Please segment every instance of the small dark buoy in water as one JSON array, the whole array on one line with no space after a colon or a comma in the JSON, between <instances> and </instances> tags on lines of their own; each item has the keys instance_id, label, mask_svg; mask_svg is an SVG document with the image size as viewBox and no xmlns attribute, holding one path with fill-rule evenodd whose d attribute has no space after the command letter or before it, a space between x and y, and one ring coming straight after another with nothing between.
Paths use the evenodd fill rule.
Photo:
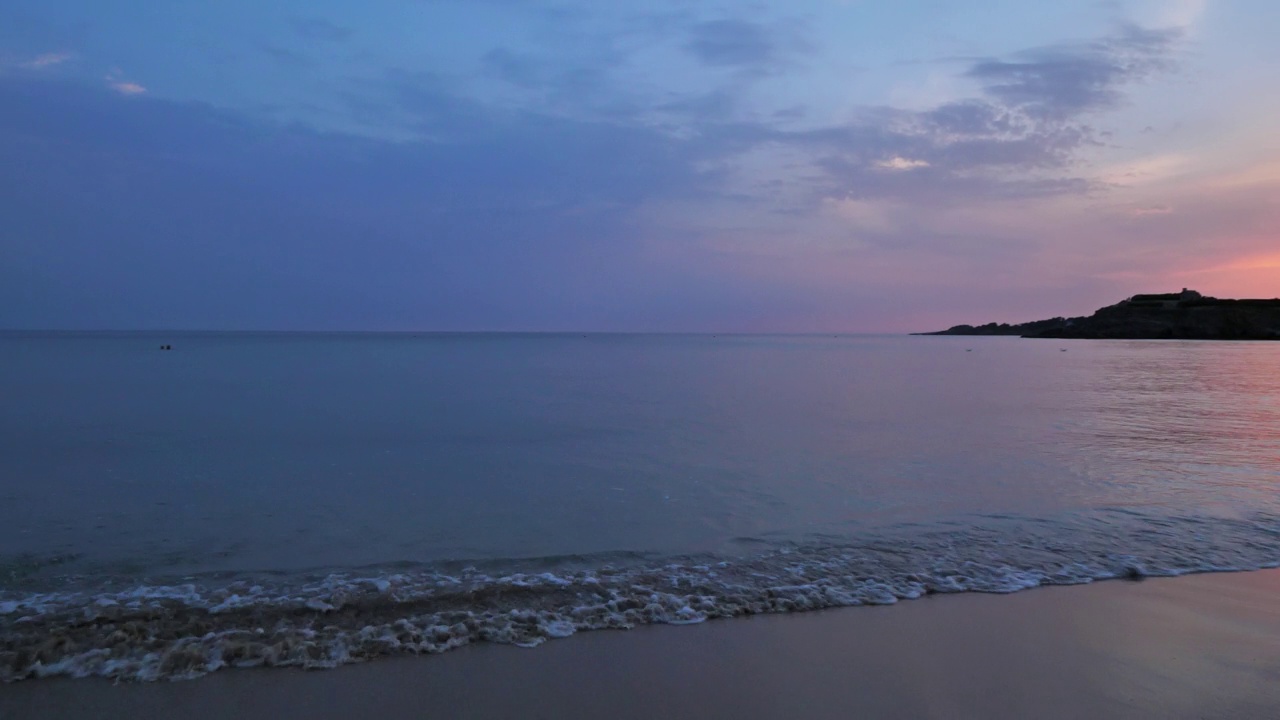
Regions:
<instances>
[{"instance_id":1,"label":"small dark buoy in water","mask_svg":"<svg viewBox=\"0 0 1280 720\"><path fill-rule=\"evenodd\" d=\"M1062 352L1066 352L1067 350L1067 348L1061 348L1060 351Z\"/></svg>"},{"instance_id":2,"label":"small dark buoy in water","mask_svg":"<svg viewBox=\"0 0 1280 720\"><path fill-rule=\"evenodd\" d=\"M972 352L972 349L966 349L966 352Z\"/></svg>"}]
</instances>

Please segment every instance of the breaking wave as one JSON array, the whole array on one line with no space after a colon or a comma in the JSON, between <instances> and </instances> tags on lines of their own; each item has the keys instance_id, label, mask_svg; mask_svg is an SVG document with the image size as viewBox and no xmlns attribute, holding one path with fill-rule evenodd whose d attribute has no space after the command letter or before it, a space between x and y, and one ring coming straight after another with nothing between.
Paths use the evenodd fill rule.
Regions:
<instances>
[{"instance_id":1,"label":"breaking wave","mask_svg":"<svg viewBox=\"0 0 1280 720\"><path fill-rule=\"evenodd\" d=\"M636 555L593 561L589 558L504 561L466 567L408 565L289 578L192 578L188 581L40 592L0 591L0 680L9 681L52 676L98 677L134 681L193 678L226 667L284 666L327 668L393 654L439 653L474 642L508 643L528 647L586 630L630 628L651 623L685 624L735 616L890 603L934 593L980 592L1008 593L1044 585L1070 585L1112 578L1180 575L1195 572L1250 570L1280 566L1280 515L1259 515L1244 519L1208 517L1157 517L1114 511L1070 522L987 518L981 527L902 526L849 541L779 546L749 557L688 556L659 559Z\"/></svg>"}]
</instances>

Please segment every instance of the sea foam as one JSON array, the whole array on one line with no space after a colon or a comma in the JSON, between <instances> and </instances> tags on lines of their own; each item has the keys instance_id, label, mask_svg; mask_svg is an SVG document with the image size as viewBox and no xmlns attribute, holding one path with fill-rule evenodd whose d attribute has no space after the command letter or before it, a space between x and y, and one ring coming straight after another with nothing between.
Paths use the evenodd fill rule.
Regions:
<instances>
[{"instance_id":1,"label":"sea foam","mask_svg":"<svg viewBox=\"0 0 1280 720\"><path fill-rule=\"evenodd\" d=\"M192 678L228 667L283 666L326 668L387 655L438 653L478 641L530 647L586 630L631 628L649 623L691 624L717 618L899 602L930 594L968 592L1008 593L1046 585L1068 585L1107 579L1255 569L1280 566L1280 517L1261 515L1246 519L1127 517L1122 527L1107 519L1061 523L1007 523L943 531L906 527L866 535L848 543L780 546L749 557L694 557L546 570L545 560L515 560L447 572L427 567L398 572L352 571L271 581L208 579L168 584L141 584L121 589L89 588L38 593L0 592L0 680L9 681L54 676L94 676L133 681Z\"/></svg>"}]
</instances>

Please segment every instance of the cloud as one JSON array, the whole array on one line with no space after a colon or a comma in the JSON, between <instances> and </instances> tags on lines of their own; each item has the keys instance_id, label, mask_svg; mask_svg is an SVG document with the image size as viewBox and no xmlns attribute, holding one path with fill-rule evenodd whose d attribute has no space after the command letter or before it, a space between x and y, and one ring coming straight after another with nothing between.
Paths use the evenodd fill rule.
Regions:
<instances>
[{"instance_id":1,"label":"cloud","mask_svg":"<svg viewBox=\"0 0 1280 720\"><path fill-rule=\"evenodd\" d=\"M1124 104L1132 85L1172 68L1180 36L1126 27L1100 39L948 64L963 94L909 107L858 107L837 121L801 108L782 113L753 102L756 79L793 66L801 47L786 28L759 19L703 21L682 16L655 30L587 47L562 40L586 36L582 27L544 29L557 46L498 46L480 59L484 77L454 69L377 71L342 83L339 109L365 136L270 124L245 115L154 97L131 103L116 94L144 88L114 72L108 90L58 83L0 81L0 152L31 173L0 171L0 192L24 212L0 229L0 242L16 261L0 264L0 324L137 326L137 318L168 326L556 329L922 329L989 317L939 317L907 327L900 318L940 303L951 313L953 291L1023 293L1025 318L1064 312L1046 288L1105 273L1137 273L1161 249L1142 233L1179 248L1248 217L1251 206L1215 210L1145 182L1108 183L1115 171L1135 178L1133 164L1085 164L1104 145L1099 114ZM697 74L686 83L655 86L633 55L653 37L677 38L663 58ZM975 291L971 279L979 274L992 282ZM1161 168L1137 167L1145 179Z\"/></svg>"},{"instance_id":2,"label":"cloud","mask_svg":"<svg viewBox=\"0 0 1280 720\"><path fill-rule=\"evenodd\" d=\"M799 26L792 23L777 23L768 25L749 20L737 19L720 19L708 21L695 22L688 26L688 39L683 48L704 65L715 68L729 68L758 73L767 73L788 62L795 55L810 49Z\"/></svg>"},{"instance_id":3,"label":"cloud","mask_svg":"<svg viewBox=\"0 0 1280 720\"><path fill-rule=\"evenodd\" d=\"M256 47L260 52L282 66L293 68L306 68L314 66L315 62L306 54L276 45L263 43Z\"/></svg>"},{"instance_id":4,"label":"cloud","mask_svg":"<svg viewBox=\"0 0 1280 720\"><path fill-rule=\"evenodd\" d=\"M1170 68L1181 36L1177 31L1158 31L1125 26L1114 34L1091 42L1030 49L1006 58L972 59L960 73L980 82L980 95L919 110L868 107L843 125L788 132L780 128L757 127L759 141L807 148L819 176L809 182L814 204L827 197L929 202L943 205L1009 198L1084 194L1114 182L1118 169L1090 178L1076 164L1084 151L1103 146L1103 134L1092 125L1093 114L1122 104L1128 85ZM1169 172L1172 165L1148 162L1136 170L1149 179L1157 168ZM1126 179L1132 182L1134 167L1125 167Z\"/></svg>"},{"instance_id":5,"label":"cloud","mask_svg":"<svg viewBox=\"0 0 1280 720\"><path fill-rule=\"evenodd\" d=\"M902 171L928 167L931 165L928 161L915 159L910 159L899 156L895 156L887 160L883 160L876 163L876 167L887 170Z\"/></svg>"},{"instance_id":6,"label":"cloud","mask_svg":"<svg viewBox=\"0 0 1280 720\"><path fill-rule=\"evenodd\" d=\"M107 87L122 95L131 96L140 95L146 93L147 89L139 83L123 79L123 71L119 68L114 68L104 77Z\"/></svg>"},{"instance_id":7,"label":"cloud","mask_svg":"<svg viewBox=\"0 0 1280 720\"><path fill-rule=\"evenodd\" d=\"M988 95L1031 117L1063 121L1088 112L1113 108L1122 100L1121 86L1143 78L1157 71L1170 69L1170 54L1184 35L1180 29L1148 29L1128 25L1119 34L1087 44L1055 46L1026 51L1009 60L989 59L976 62L966 74L982 83Z\"/></svg>"},{"instance_id":8,"label":"cloud","mask_svg":"<svg viewBox=\"0 0 1280 720\"><path fill-rule=\"evenodd\" d=\"M662 197L698 197L707 188L677 142L653 130L515 112L486 114L468 133L457 127L446 142L395 142L274 125L200 105L156 98L141 104L73 83L0 81L0 155L12 160L0 168L0 193L17 207L0 229L7 262L0 264L0 327L154 327L329 328L358 327L464 329L617 327L615 318L629 314L641 322L659 295L716 295L675 267L664 273L643 255L632 214L642 203ZM405 109L429 114L428 104L469 105L425 83L418 94L404 96Z\"/></svg>"},{"instance_id":9,"label":"cloud","mask_svg":"<svg viewBox=\"0 0 1280 720\"><path fill-rule=\"evenodd\" d=\"M482 66L485 72L514 85L525 87L531 87L541 84L544 80L543 64L530 57L520 55L506 48L496 48L486 53L482 58Z\"/></svg>"},{"instance_id":10,"label":"cloud","mask_svg":"<svg viewBox=\"0 0 1280 720\"><path fill-rule=\"evenodd\" d=\"M137 83L128 81L113 80L108 77L108 87L123 95L139 95L147 92L146 88Z\"/></svg>"},{"instance_id":11,"label":"cloud","mask_svg":"<svg viewBox=\"0 0 1280 720\"><path fill-rule=\"evenodd\" d=\"M43 70L63 64L73 59L75 55L65 52L58 52L54 53L48 53L40 55L28 61L19 64L19 67L30 70Z\"/></svg>"},{"instance_id":12,"label":"cloud","mask_svg":"<svg viewBox=\"0 0 1280 720\"><path fill-rule=\"evenodd\" d=\"M767 64L776 59L777 48L772 36L765 27L754 22L739 20L718 20L695 24L691 30L691 37L686 45L687 49L702 61L710 65L729 66L745 66Z\"/></svg>"},{"instance_id":13,"label":"cloud","mask_svg":"<svg viewBox=\"0 0 1280 720\"><path fill-rule=\"evenodd\" d=\"M339 42L347 40L355 34L353 29L338 25L322 18L309 17L307 18L293 18L289 23L292 30L300 37L307 40L314 40L330 42Z\"/></svg>"},{"instance_id":14,"label":"cloud","mask_svg":"<svg viewBox=\"0 0 1280 720\"><path fill-rule=\"evenodd\" d=\"M501 108L468 94L468 88L432 73L395 73L367 87L374 114L397 115L429 141L473 147L520 124L531 145L571 156L582 145L557 136L552 113L584 119L583 129L609 126L646 132L649 151L668 162L671 178L643 176L661 185L628 184L628 193L585 199L585 207L611 207L629 230L645 233L649 242L671 242L670 256L687 265L700 247L710 253L695 262L727 272L802 280L781 268L802 266L816 278L831 276L831 297L841 294L852 258L895 268L876 277L911 281L901 253L911 250L910 262L940 274L964 259L964 268L1031 261L1039 223L1024 220L1020 207L1045 208L1062 199L1084 201L1112 190L1081 158L1103 146L1103 133L1094 126L1097 114L1123 104L1130 85L1172 68L1179 35L1125 27L1094 41L1035 48L1003 57L971 59L956 71L973 96L922 108L863 107L838 124L797 123L795 114L751 114L738 72L715 85L656 101L638 94L605 110L590 93L565 93L549 104L541 93L527 104L547 110L518 110L521 100ZM685 47L707 68L763 73L791 61L772 25L699 23L684 20L676 24L698 42ZM499 48L483 57L485 73L517 87L555 90L565 60ZM547 201L526 189L512 191L513 202ZM747 258L766 256L775 261L760 268ZM615 102L620 95L615 78L609 84Z\"/></svg>"}]
</instances>

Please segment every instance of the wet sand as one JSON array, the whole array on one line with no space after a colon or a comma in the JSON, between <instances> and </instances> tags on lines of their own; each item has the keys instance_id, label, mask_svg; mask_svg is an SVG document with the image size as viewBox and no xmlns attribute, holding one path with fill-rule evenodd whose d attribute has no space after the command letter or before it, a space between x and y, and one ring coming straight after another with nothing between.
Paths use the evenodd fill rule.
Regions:
<instances>
[{"instance_id":1,"label":"wet sand","mask_svg":"<svg viewBox=\"0 0 1280 720\"><path fill-rule=\"evenodd\" d=\"M889 606L727 620L686 627L647 627L628 632L589 632L529 650L505 646L476 646L433 657L388 659L331 671L255 670L223 671L196 681L119 685L93 680L28 681L0 687L0 718L184 718L489 718L951 718L1280 718L1280 570L1040 589L1006 596L972 594L934 597Z\"/></svg>"}]
</instances>

